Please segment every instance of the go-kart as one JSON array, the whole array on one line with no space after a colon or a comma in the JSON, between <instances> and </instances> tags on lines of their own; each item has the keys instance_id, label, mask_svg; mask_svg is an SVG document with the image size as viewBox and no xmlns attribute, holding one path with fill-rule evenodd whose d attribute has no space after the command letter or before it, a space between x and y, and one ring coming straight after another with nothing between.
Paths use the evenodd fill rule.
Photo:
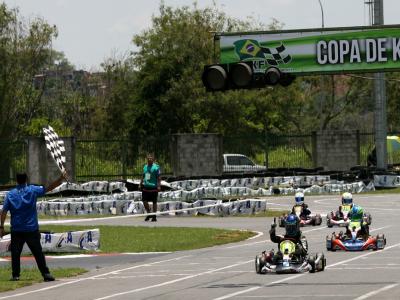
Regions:
<instances>
[{"instance_id":1,"label":"go-kart","mask_svg":"<svg viewBox=\"0 0 400 300\"><path fill-rule=\"evenodd\" d=\"M317 226L321 224L322 222L322 218L320 214L312 214L308 216L305 218L300 216L303 208L302 205L295 205L293 209L293 212L297 215L300 220L300 225L301 227L306 226ZM278 224L279 222L279 227L285 227L285 221L288 214L283 214L283 215L279 217Z\"/></svg>"},{"instance_id":2,"label":"go-kart","mask_svg":"<svg viewBox=\"0 0 400 300\"><path fill-rule=\"evenodd\" d=\"M338 207L340 208L336 212L332 211L328 213L326 218L327 226L330 227L336 226L340 227L344 227L348 226L350 221L348 220L347 216L352 206L348 205L342 205ZM372 219L371 215L367 212L365 212L363 216L363 224L366 225L371 225Z\"/></svg>"},{"instance_id":3,"label":"go-kart","mask_svg":"<svg viewBox=\"0 0 400 300\"><path fill-rule=\"evenodd\" d=\"M257 255L255 259L255 265L256 273L259 274L276 273L280 274L295 273L299 273L308 272L313 273L317 271L323 271L326 265L326 260L323 253L319 253L317 254L304 257L298 257L294 254L296 246L294 242L290 240L285 240L280 243L280 247L279 249L282 255L281 257L274 262L273 258L274 256L274 251L267 252L265 251L260 254L262 255Z\"/></svg>"},{"instance_id":4,"label":"go-kart","mask_svg":"<svg viewBox=\"0 0 400 300\"><path fill-rule=\"evenodd\" d=\"M361 230L360 221L355 222L349 222L349 228L351 228L344 233L342 231L337 234L334 231L331 236L326 236L326 246L328 251L335 251L337 250L352 251L375 250L384 249L386 243L386 239L383 233L376 236L370 236L369 234L368 225L366 225L366 229L364 233Z\"/></svg>"}]
</instances>

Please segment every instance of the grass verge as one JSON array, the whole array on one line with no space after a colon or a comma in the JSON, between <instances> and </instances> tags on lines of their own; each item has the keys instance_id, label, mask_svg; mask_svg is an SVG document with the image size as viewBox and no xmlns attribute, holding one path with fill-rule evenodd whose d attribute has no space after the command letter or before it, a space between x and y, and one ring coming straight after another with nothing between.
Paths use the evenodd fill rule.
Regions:
<instances>
[{"instance_id":1,"label":"grass verge","mask_svg":"<svg viewBox=\"0 0 400 300\"><path fill-rule=\"evenodd\" d=\"M103 226L72 226L44 225L39 229L57 232L63 232L93 228L99 228L101 243L100 250L105 253L126 252L163 252L198 249L212 246L241 241L246 239L255 235L255 233L250 231L230 230L207 228L171 227L159 227Z\"/></svg>"},{"instance_id":2,"label":"grass verge","mask_svg":"<svg viewBox=\"0 0 400 300\"><path fill-rule=\"evenodd\" d=\"M265 210L267 211L257 213L254 215L250 215L250 217L278 217L283 215L284 214L288 214L289 212L289 210Z\"/></svg>"},{"instance_id":3,"label":"grass verge","mask_svg":"<svg viewBox=\"0 0 400 300\"><path fill-rule=\"evenodd\" d=\"M400 187L396 187L398 188L392 188L378 189L374 191L371 191L360 194L358 195L367 194L396 194L400 193Z\"/></svg>"},{"instance_id":4,"label":"grass verge","mask_svg":"<svg viewBox=\"0 0 400 300\"><path fill-rule=\"evenodd\" d=\"M0 292L3 292L17 289L18 288L31 285L35 283L42 282L43 278L37 268L21 268L21 274L20 281L9 281L11 274L11 267L0 267ZM51 271L52 275L57 279L76 276L87 272L87 270L80 268L52 268Z\"/></svg>"}]
</instances>

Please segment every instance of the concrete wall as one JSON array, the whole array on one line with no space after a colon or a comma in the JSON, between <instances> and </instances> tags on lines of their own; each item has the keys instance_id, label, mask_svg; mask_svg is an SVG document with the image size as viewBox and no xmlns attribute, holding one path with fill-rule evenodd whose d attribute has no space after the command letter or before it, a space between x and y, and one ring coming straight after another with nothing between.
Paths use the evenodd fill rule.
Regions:
<instances>
[{"instance_id":1,"label":"concrete wall","mask_svg":"<svg viewBox=\"0 0 400 300\"><path fill-rule=\"evenodd\" d=\"M222 174L223 169L222 136L219 134L176 134L171 136L171 162L174 176L218 176Z\"/></svg>"},{"instance_id":2,"label":"concrete wall","mask_svg":"<svg viewBox=\"0 0 400 300\"><path fill-rule=\"evenodd\" d=\"M352 167L360 164L360 146L359 131L322 131L317 133L316 142L316 156L317 165L324 167L324 170L333 170L344 171L348 170Z\"/></svg>"},{"instance_id":3,"label":"concrete wall","mask_svg":"<svg viewBox=\"0 0 400 300\"><path fill-rule=\"evenodd\" d=\"M61 176L61 173L46 147L44 138L30 137L26 140L28 140L27 166L26 170L30 183L44 185L48 185ZM60 138L64 141L66 159L66 168L70 181L75 181L75 138L69 137Z\"/></svg>"}]
</instances>

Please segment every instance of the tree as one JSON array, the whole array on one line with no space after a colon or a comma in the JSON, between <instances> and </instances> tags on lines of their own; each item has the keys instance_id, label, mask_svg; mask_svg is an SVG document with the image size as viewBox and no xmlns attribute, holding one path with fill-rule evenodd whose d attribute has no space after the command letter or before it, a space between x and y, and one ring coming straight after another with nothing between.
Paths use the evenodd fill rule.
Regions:
<instances>
[{"instance_id":1,"label":"tree","mask_svg":"<svg viewBox=\"0 0 400 300\"><path fill-rule=\"evenodd\" d=\"M242 131L256 127L243 116L247 104L242 99L253 99L258 97L260 91L235 92L210 94L205 91L200 78L204 65L213 61L214 45L212 37L213 32L261 29L262 25L251 19L247 21L241 21L230 18L215 8L198 9L195 4L192 9L185 7L174 9L161 4L160 9L160 15L153 18L153 23L150 29L134 37L133 42L139 50L134 55L132 59L137 72L135 83L135 92L130 111L132 123L131 136L148 134L157 135L184 132L229 132ZM273 25L278 25L275 21Z\"/></svg>"},{"instance_id":2,"label":"tree","mask_svg":"<svg viewBox=\"0 0 400 300\"><path fill-rule=\"evenodd\" d=\"M18 14L18 9L9 9L4 3L0 5L0 120L0 139L17 138L21 129L29 123L31 119L35 117L38 109L43 89L36 89L32 83L35 75L40 73L43 66L47 63L49 58L51 41L57 34L56 28L48 24L43 20L38 18L28 23L22 21Z\"/></svg>"},{"instance_id":3,"label":"tree","mask_svg":"<svg viewBox=\"0 0 400 300\"><path fill-rule=\"evenodd\" d=\"M49 49L52 38L56 36L57 32L56 28L48 24L43 20L38 18L28 23L21 20L16 9L10 9L2 2L0 6L0 124L0 140L11 139L17 139L21 134L21 129L25 127L37 114L43 89L40 86L37 90L33 84L34 76L39 73L41 69L46 63L49 57ZM8 182L10 173L12 145L8 144L2 144L0 158L0 182Z\"/></svg>"}]
</instances>

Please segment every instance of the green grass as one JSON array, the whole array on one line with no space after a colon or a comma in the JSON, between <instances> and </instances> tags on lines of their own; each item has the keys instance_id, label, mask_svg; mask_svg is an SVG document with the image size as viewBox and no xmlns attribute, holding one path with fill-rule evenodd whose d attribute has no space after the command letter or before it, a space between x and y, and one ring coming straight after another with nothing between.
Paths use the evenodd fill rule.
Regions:
<instances>
[{"instance_id":1,"label":"green grass","mask_svg":"<svg viewBox=\"0 0 400 300\"><path fill-rule=\"evenodd\" d=\"M396 187L398 188L390 188L380 189L373 191L371 191L363 193L361 194L396 194L400 193L400 187Z\"/></svg>"},{"instance_id":2,"label":"green grass","mask_svg":"<svg viewBox=\"0 0 400 300\"><path fill-rule=\"evenodd\" d=\"M42 282L43 278L37 268L21 268L21 274L20 281L9 281L12 272L10 267L0 267L0 292L3 292L17 289L18 288L31 285L35 283ZM76 276L87 272L87 270L80 268L56 268L50 270L52 274L56 279Z\"/></svg>"},{"instance_id":3,"label":"green grass","mask_svg":"<svg viewBox=\"0 0 400 300\"><path fill-rule=\"evenodd\" d=\"M254 215L250 215L253 217L278 217L283 215L284 214L288 214L289 212L289 210L265 210L267 211L257 213Z\"/></svg>"},{"instance_id":4,"label":"green grass","mask_svg":"<svg viewBox=\"0 0 400 300\"><path fill-rule=\"evenodd\" d=\"M271 168L281 168L279 167L289 168L298 167L309 168L313 166L312 160L308 157L306 153L303 149L299 147L284 146L280 146L270 150L268 154L268 166Z\"/></svg>"},{"instance_id":5,"label":"green grass","mask_svg":"<svg viewBox=\"0 0 400 300\"><path fill-rule=\"evenodd\" d=\"M100 250L105 253L132 252L156 252L171 251L190 250L241 241L253 236L255 233L250 231L230 230L207 228L163 227L146 227L114 226L68 226L46 225L39 228L42 230L47 230L55 232L64 232L74 230L81 230L91 228L100 228ZM212 221L209 225L212 226Z\"/></svg>"}]
</instances>

